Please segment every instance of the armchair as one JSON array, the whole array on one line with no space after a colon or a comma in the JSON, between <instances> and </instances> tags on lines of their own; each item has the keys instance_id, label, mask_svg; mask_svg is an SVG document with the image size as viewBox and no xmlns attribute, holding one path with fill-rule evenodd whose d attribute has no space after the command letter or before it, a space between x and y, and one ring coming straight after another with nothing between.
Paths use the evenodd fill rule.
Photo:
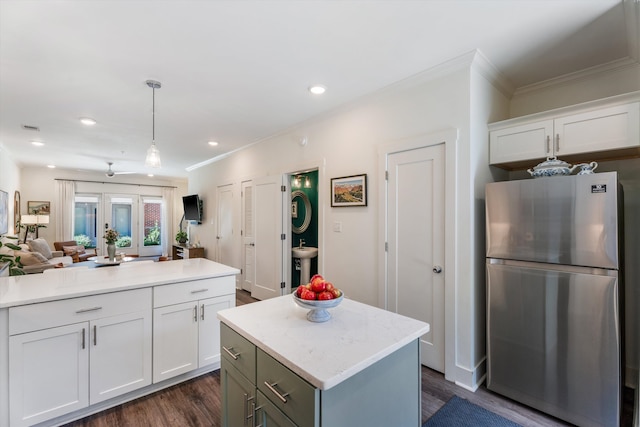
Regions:
<instances>
[{"instance_id":1,"label":"armchair","mask_svg":"<svg viewBox=\"0 0 640 427\"><path fill-rule=\"evenodd\" d=\"M97 251L95 248L91 249L87 249L83 246L72 240L73 241L54 242L54 248L58 251L62 251L66 255L72 257L74 263L85 261L87 261L89 257L97 256Z\"/></svg>"}]
</instances>

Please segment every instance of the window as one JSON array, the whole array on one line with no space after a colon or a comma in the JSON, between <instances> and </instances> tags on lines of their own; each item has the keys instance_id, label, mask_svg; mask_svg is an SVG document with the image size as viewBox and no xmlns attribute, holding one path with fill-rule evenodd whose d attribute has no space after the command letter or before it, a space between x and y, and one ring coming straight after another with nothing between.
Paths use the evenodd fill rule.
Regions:
<instances>
[{"instance_id":1,"label":"window","mask_svg":"<svg viewBox=\"0 0 640 427\"><path fill-rule=\"evenodd\" d=\"M95 248L97 243L97 217L100 201L99 196L93 195L76 195L75 199L74 216L74 240L80 245L90 248Z\"/></svg>"}]
</instances>

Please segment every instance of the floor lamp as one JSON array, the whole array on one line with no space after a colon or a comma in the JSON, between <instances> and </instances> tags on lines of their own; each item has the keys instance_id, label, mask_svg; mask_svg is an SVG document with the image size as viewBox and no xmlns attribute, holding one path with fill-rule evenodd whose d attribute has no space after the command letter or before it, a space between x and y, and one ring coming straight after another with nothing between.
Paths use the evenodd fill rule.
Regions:
<instances>
[{"instance_id":1,"label":"floor lamp","mask_svg":"<svg viewBox=\"0 0 640 427\"><path fill-rule=\"evenodd\" d=\"M21 221L20 221L22 225L26 226L25 232L24 243L26 243L27 238L29 231L29 227L35 227L36 240L38 237L38 232L40 225L49 224L49 215L21 215Z\"/></svg>"}]
</instances>

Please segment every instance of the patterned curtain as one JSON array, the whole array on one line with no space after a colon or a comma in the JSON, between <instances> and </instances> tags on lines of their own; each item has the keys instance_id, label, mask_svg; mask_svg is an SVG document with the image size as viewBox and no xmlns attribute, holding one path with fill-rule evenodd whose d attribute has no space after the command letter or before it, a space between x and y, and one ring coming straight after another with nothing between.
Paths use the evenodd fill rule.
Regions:
<instances>
[{"instance_id":1,"label":"patterned curtain","mask_svg":"<svg viewBox=\"0 0 640 427\"><path fill-rule=\"evenodd\" d=\"M58 180L56 188L56 198L57 204L55 225L56 237L56 241L67 241L73 239L73 235L75 196L75 182L72 181Z\"/></svg>"}]
</instances>

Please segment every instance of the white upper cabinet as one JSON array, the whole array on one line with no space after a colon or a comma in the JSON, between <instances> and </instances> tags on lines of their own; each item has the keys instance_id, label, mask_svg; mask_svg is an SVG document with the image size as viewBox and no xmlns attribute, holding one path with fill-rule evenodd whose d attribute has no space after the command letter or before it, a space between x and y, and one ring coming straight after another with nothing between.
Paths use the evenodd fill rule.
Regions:
<instances>
[{"instance_id":1,"label":"white upper cabinet","mask_svg":"<svg viewBox=\"0 0 640 427\"><path fill-rule=\"evenodd\" d=\"M609 104L588 103L490 124L490 164L510 169L521 169L533 166L539 161L547 157L555 156L570 161L587 161L640 156L640 102L634 99L640 98L640 94L634 92L633 96L616 97L615 102L610 100Z\"/></svg>"}]
</instances>

